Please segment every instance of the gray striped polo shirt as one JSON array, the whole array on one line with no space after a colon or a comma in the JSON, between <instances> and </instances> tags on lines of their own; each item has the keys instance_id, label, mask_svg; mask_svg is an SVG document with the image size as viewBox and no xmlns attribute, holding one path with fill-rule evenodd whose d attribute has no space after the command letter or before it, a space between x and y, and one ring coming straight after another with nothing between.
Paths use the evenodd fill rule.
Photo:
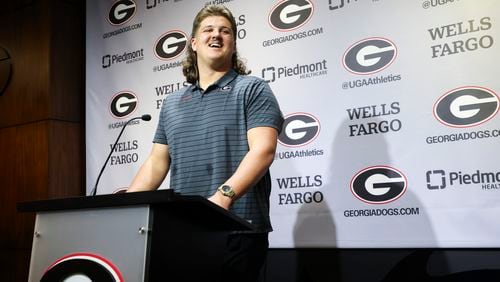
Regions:
<instances>
[{"instance_id":1,"label":"gray striped polo shirt","mask_svg":"<svg viewBox=\"0 0 500 282\"><path fill-rule=\"evenodd\" d=\"M171 161L170 168L170 187L185 195L200 195L208 198L232 175L249 149L247 137L247 131L252 128L261 126L274 128L280 131L283 122L283 118L276 99L267 83L261 79L252 76L240 75L232 69L219 80L204 91L196 85L191 85L173 93L165 98L161 111L157 130L153 142L163 144L168 144ZM267 232L272 230L269 215L269 200L271 185L269 169L260 181L232 205L231 211L255 225L258 232Z\"/></svg>"}]
</instances>

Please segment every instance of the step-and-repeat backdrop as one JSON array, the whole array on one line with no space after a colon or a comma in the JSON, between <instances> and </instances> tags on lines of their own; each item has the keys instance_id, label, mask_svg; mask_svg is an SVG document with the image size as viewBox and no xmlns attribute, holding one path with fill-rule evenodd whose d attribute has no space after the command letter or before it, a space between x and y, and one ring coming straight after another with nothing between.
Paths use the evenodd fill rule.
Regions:
<instances>
[{"instance_id":1,"label":"step-and-repeat backdrop","mask_svg":"<svg viewBox=\"0 0 500 282\"><path fill-rule=\"evenodd\" d=\"M186 85L181 68L194 16L206 4L224 4L233 11L238 25L237 44L241 56L246 59L253 75L265 79L277 96L286 119L271 170L272 178L271 215L275 231L271 233L271 247L498 247L500 243L500 161L500 120L498 116L500 84L500 2L496 0L258 0L251 1L235 0L194 1L180 0L126 0L114 1L88 0L87 4L86 59L86 119L87 193L91 190L116 137L127 120L148 113L154 118L149 122L136 120L127 127L111 158L99 184L98 194L112 193L128 186L139 167L149 154L162 100L171 93ZM168 178L161 187L168 188Z\"/></svg>"}]
</instances>

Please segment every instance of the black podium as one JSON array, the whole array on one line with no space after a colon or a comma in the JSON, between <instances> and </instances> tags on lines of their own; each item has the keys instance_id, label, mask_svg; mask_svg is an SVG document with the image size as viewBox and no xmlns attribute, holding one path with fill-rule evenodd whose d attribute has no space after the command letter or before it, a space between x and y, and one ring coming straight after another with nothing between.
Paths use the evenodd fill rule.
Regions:
<instances>
[{"instance_id":1,"label":"black podium","mask_svg":"<svg viewBox=\"0 0 500 282\"><path fill-rule=\"evenodd\" d=\"M217 275L221 268L223 249L227 235L231 231L253 230L251 224L200 196L184 196L169 190L103 195L91 197L68 198L19 203L18 212L36 212L33 245L31 257L29 281L59 281L69 273L74 276L90 277L94 281L217 281Z\"/></svg>"}]
</instances>

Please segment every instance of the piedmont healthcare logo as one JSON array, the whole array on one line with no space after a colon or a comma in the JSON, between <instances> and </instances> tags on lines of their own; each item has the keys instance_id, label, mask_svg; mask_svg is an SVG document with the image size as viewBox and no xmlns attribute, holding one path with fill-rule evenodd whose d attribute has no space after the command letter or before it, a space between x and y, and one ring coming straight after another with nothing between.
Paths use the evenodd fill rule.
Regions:
<instances>
[{"instance_id":1,"label":"piedmont healthcare logo","mask_svg":"<svg viewBox=\"0 0 500 282\"><path fill-rule=\"evenodd\" d=\"M462 186L466 185L468 186L475 185L475 187L480 186L482 190L496 190L500 189L500 172L491 171L485 172L477 169L473 172L454 171L448 172L442 169L435 170L430 170L426 172L426 177L427 189L432 190L441 190L451 188L454 186Z\"/></svg>"},{"instance_id":2,"label":"piedmont healthcare logo","mask_svg":"<svg viewBox=\"0 0 500 282\"><path fill-rule=\"evenodd\" d=\"M346 5L346 4L350 4L352 2L357 2L357 0L330 0L328 1L329 5L329 10L333 11L334 10L341 9L347 6ZM372 1L376 1L378 0L374 0Z\"/></svg>"},{"instance_id":3,"label":"piedmont healthcare logo","mask_svg":"<svg viewBox=\"0 0 500 282\"><path fill-rule=\"evenodd\" d=\"M114 55L109 54L102 57L102 68L108 68L115 64L120 63L124 63L129 64L144 60L144 55L143 48L141 48L141 49L133 51L126 51L120 54L112 54Z\"/></svg>"},{"instance_id":4,"label":"piedmont healthcare logo","mask_svg":"<svg viewBox=\"0 0 500 282\"><path fill-rule=\"evenodd\" d=\"M398 199L406 192L408 184L406 176L400 171L389 166L371 166L360 171L351 179L350 186L351 191L356 198L366 203L373 204L386 204L394 201Z\"/></svg>"},{"instance_id":5,"label":"piedmont healthcare logo","mask_svg":"<svg viewBox=\"0 0 500 282\"><path fill-rule=\"evenodd\" d=\"M182 0L146 0L146 9L148 10L153 9L155 8L164 6L170 2L172 2L176 3L182 1Z\"/></svg>"},{"instance_id":6,"label":"piedmont healthcare logo","mask_svg":"<svg viewBox=\"0 0 500 282\"><path fill-rule=\"evenodd\" d=\"M292 66L284 66L278 67L272 66L262 69L262 78L268 83L274 82L279 79L286 78L295 78L297 77L301 79L311 78L319 76L327 75L328 71L327 62L324 58L324 60L307 64L296 64Z\"/></svg>"},{"instance_id":7,"label":"piedmont healthcare logo","mask_svg":"<svg viewBox=\"0 0 500 282\"><path fill-rule=\"evenodd\" d=\"M124 279L119 269L109 260L101 256L89 253L75 253L63 257L51 264L42 277L40 281L42 282L61 281L91 281L114 282L123 282Z\"/></svg>"}]
</instances>

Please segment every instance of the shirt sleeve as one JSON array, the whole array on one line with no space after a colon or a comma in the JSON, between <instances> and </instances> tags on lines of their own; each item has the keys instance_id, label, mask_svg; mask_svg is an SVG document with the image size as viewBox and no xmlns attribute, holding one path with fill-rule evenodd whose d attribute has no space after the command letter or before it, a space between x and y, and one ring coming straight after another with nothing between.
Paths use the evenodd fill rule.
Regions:
<instances>
[{"instance_id":1,"label":"shirt sleeve","mask_svg":"<svg viewBox=\"0 0 500 282\"><path fill-rule=\"evenodd\" d=\"M156 131L153 139L153 143L157 143L161 144L168 145L165 128L166 122L166 115L167 109L166 111L167 105L167 99L166 97L163 101L162 106L160 113Z\"/></svg>"},{"instance_id":2,"label":"shirt sleeve","mask_svg":"<svg viewBox=\"0 0 500 282\"><path fill-rule=\"evenodd\" d=\"M247 117L247 123L248 129L259 127L272 127L278 130L278 133L281 132L283 121L283 116L276 98L268 84L264 80L256 79L253 86L248 94L248 98L246 107Z\"/></svg>"}]
</instances>

